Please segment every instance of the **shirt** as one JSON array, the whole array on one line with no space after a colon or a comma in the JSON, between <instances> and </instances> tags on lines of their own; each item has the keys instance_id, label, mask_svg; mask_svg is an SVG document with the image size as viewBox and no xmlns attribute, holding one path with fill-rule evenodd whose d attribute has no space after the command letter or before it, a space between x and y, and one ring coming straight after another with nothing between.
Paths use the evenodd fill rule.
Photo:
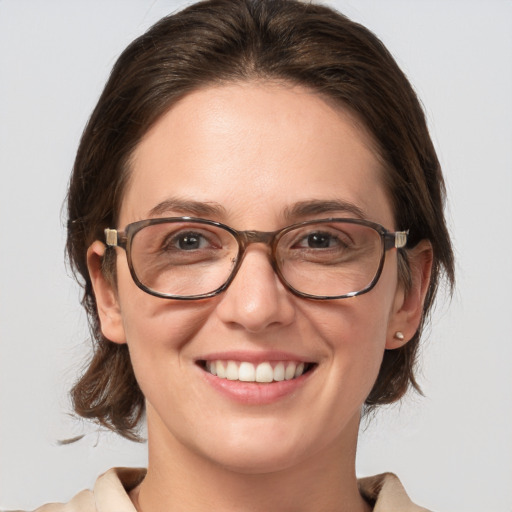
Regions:
<instances>
[{"instance_id":1,"label":"shirt","mask_svg":"<svg viewBox=\"0 0 512 512\"><path fill-rule=\"evenodd\" d=\"M128 494L128 493L142 481L146 473L145 469L135 468L113 468L97 478L93 490L85 490L79 493L67 503L51 503L38 508L35 512L137 512ZM386 473L365 478L358 480L360 493L369 503L374 504L373 512L430 512L426 509L415 505L410 499L398 478L393 473Z\"/></svg>"}]
</instances>

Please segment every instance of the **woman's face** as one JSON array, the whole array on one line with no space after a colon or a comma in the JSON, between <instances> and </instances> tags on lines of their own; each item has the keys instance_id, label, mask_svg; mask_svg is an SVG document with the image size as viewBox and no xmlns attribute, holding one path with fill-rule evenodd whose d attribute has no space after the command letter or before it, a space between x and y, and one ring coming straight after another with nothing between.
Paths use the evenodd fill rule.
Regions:
<instances>
[{"instance_id":1,"label":"woman's face","mask_svg":"<svg viewBox=\"0 0 512 512\"><path fill-rule=\"evenodd\" d=\"M131 279L124 251L117 249L117 292L97 273L93 276L104 334L114 342L128 344L137 379L146 398L150 445L179 447L204 459L243 472L260 472L282 469L320 455L338 457L341 452L354 450L361 407L377 376L385 347L395 348L394 331L408 329L402 324L404 295L397 279L396 250L389 250L380 280L371 292L347 300L313 301L291 295L273 272L265 245L250 245L239 271L229 288L217 297L193 301L164 300L141 291ZM350 115L307 90L286 84L245 83L206 88L188 95L169 110L147 133L133 155L130 180L121 207L118 229L124 229L127 224L152 217L192 216L217 220L239 230L274 231L299 221L329 217L355 217L354 210L391 230L395 229L392 210L383 185L382 169L369 138ZM297 379L270 383L248 383L216 377L207 371L208 363L221 360L256 365L268 362L272 366L304 362L312 369ZM89 250L90 262L102 252L98 243Z\"/></svg>"}]
</instances>

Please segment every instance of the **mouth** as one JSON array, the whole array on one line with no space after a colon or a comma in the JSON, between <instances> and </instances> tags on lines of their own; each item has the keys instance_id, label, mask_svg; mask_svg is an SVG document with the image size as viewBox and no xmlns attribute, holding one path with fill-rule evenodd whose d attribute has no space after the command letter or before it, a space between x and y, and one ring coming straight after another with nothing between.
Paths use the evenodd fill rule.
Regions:
<instances>
[{"instance_id":1,"label":"mouth","mask_svg":"<svg viewBox=\"0 0 512 512\"><path fill-rule=\"evenodd\" d=\"M313 370L316 364L312 363L296 361L264 361L257 364L247 361L225 360L217 359L215 360L204 360L198 361L198 365L206 372L220 379L252 383L267 384L275 382L290 381L296 379Z\"/></svg>"}]
</instances>

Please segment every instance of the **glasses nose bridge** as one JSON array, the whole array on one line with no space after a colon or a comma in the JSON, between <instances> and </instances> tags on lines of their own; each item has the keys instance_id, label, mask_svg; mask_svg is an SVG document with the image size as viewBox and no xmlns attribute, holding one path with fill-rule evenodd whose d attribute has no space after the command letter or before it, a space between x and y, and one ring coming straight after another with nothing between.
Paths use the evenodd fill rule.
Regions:
<instances>
[{"instance_id":1,"label":"glasses nose bridge","mask_svg":"<svg viewBox=\"0 0 512 512\"><path fill-rule=\"evenodd\" d=\"M240 270L245 259L246 251L249 246L253 244L260 244L264 245L267 254L268 262L274 273L277 272L277 263L275 258L273 246L275 238L279 231L270 232L249 230L247 231L236 231L237 235L239 247L238 260L236 267L234 269L228 284L233 280Z\"/></svg>"},{"instance_id":2,"label":"glasses nose bridge","mask_svg":"<svg viewBox=\"0 0 512 512\"><path fill-rule=\"evenodd\" d=\"M240 249L239 256L240 254L240 263L244 258L245 254L248 247L253 244L262 244L266 246L268 257L271 265L275 270L275 264L273 250L273 245L275 237L278 232L270 232L251 230L237 232Z\"/></svg>"},{"instance_id":3,"label":"glasses nose bridge","mask_svg":"<svg viewBox=\"0 0 512 512\"><path fill-rule=\"evenodd\" d=\"M260 231L251 230L245 231L238 232L241 246L244 252L249 245L259 243L263 244L271 248L273 241L275 237L275 232L266 232Z\"/></svg>"}]
</instances>

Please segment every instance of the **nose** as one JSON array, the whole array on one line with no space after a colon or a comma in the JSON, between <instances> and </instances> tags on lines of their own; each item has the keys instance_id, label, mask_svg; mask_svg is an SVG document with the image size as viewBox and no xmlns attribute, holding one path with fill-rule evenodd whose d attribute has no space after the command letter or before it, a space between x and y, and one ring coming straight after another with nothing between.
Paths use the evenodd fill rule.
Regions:
<instances>
[{"instance_id":1,"label":"nose","mask_svg":"<svg viewBox=\"0 0 512 512\"><path fill-rule=\"evenodd\" d=\"M285 288L273 270L265 247L258 244L247 250L238 272L228 288L221 296L221 300L217 306L217 314L223 322L233 325L237 325L252 333L257 333L270 328L288 325L293 322L295 315L294 297Z\"/></svg>"}]
</instances>

